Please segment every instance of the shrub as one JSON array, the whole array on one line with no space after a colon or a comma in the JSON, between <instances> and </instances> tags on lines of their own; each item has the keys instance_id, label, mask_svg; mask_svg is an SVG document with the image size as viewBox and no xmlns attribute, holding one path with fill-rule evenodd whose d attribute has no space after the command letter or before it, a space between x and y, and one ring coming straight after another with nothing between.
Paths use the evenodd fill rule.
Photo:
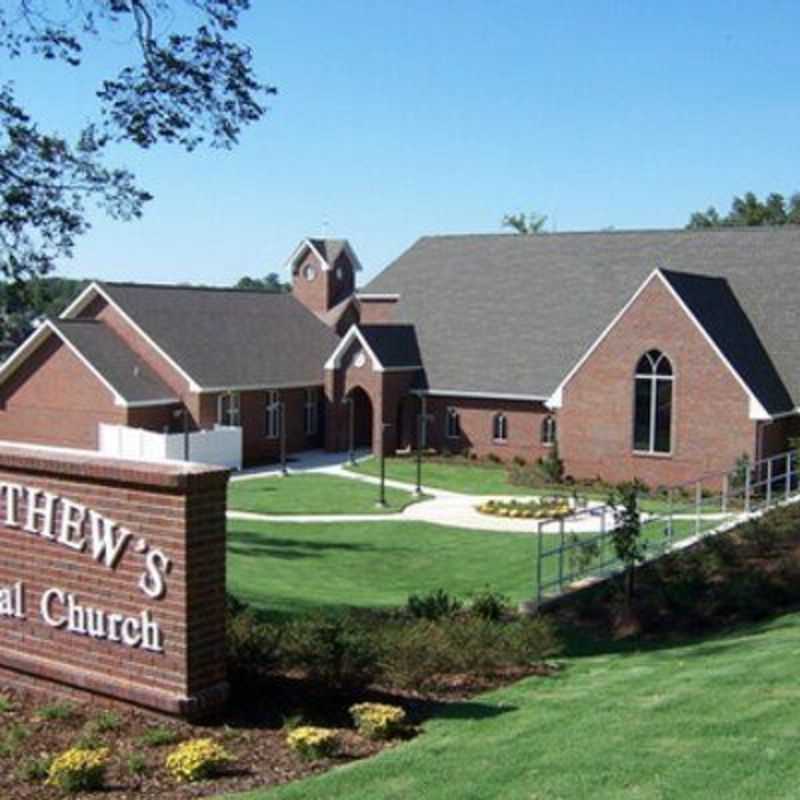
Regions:
<instances>
[{"instance_id":1,"label":"shrub","mask_svg":"<svg viewBox=\"0 0 800 800\"><path fill-rule=\"evenodd\" d=\"M46 783L69 793L75 793L83 791L96 791L102 788L104 781L106 769L110 759L110 752L107 747L96 749L89 749L73 748L64 752L55 758L49 768Z\"/></svg>"},{"instance_id":2,"label":"shrub","mask_svg":"<svg viewBox=\"0 0 800 800\"><path fill-rule=\"evenodd\" d=\"M435 620L453 615L461 609L461 602L451 596L442 589L438 589L425 595L410 595L407 602L407 610L410 615L417 619Z\"/></svg>"},{"instance_id":3,"label":"shrub","mask_svg":"<svg viewBox=\"0 0 800 800\"><path fill-rule=\"evenodd\" d=\"M30 729L20 724L14 724L9 727L0 740L0 757L6 757L15 754L19 749L24 741L30 737L31 733Z\"/></svg>"},{"instance_id":4,"label":"shrub","mask_svg":"<svg viewBox=\"0 0 800 800\"><path fill-rule=\"evenodd\" d=\"M520 456L516 455L512 459L513 465L520 467L525 467L527 462L525 458Z\"/></svg>"},{"instance_id":5,"label":"shrub","mask_svg":"<svg viewBox=\"0 0 800 800\"><path fill-rule=\"evenodd\" d=\"M0 694L0 713L4 713L12 711L14 707L12 700L8 697Z\"/></svg>"},{"instance_id":6,"label":"shrub","mask_svg":"<svg viewBox=\"0 0 800 800\"><path fill-rule=\"evenodd\" d=\"M156 727L148 729L139 739L140 743L149 747L160 747L175 744L179 738L177 732L165 727Z\"/></svg>"},{"instance_id":7,"label":"shrub","mask_svg":"<svg viewBox=\"0 0 800 800\"><path fill-rule=\"evenodd\" d=\"M334 730L309 726L301 726L292 729L286 736L287 746L302 757L311 760L329 757L335 753L338 745L338 736Z\"/></svg>"},{"instance_id":8,"label":"shrub","mask_svg":"<svg viewBox=\"0 0 800 800\"><path fill-rule=\"evenodd\" d=\"M499 456L494 453L490 453L486 455L486 459L489 463L498 465L502 464L502 460Z\"/></svg>"},{"instance_id":9,"label":"shrub","mask_svg":"<svg viewBox=\"0 0 800 800\"><path fill-rule=\"evenodd\" d=\"M286 634L285 653L289 663L304 670L308 677L330 687L351 689L362 688L370 684L378 676L380 652L370 628L360 622L356 615L332 615L318 614L298 621L292 624Z\"/></svg>"},{"instance_id":10,"label":"shrub","mask_svg":"<svg viewBox=\"0 0 800 800\"><path fill-rule=\"evenodd\" d=\"M233 760L231 755L220 745L210 738L202 738L188 741L181 744L167 757L165 764L168 771L178 782L193 782L213 777L222 769Z\"/></svg>"},{"instance_id":11,"label":"shrub","mask_svg":"<svg viewBox=\"0 0 800 800\"><path fill-rule=\"evenodd\" d=\"M427 620L421 620L410 623L404 622L383 627L381 639L382 649L381 667L382 677L389 685L407 689L421 689L433 684L437 675L446 671L449 662L446 653L446 637L444 631L445 624Z\"/></svg>"},{"instance_id":12,"label":"shrub","mask_svg":"<svg viewBox=\"0 0 800 800\"><path fill-rule=\"evenodd\" d=\"M16 773L18 778L23 781L31 783L41 782L47 779L53 759L45 754L41 756L28 759L18 768Z\"/></svg>"},{"instance_id":13,"label":"shrub","mask_svg":"<svg viewBox=\"0 0 800 800\"><path fill-rule=\"evenodd\" d=\"M563 480L564 474L564 463L559 454L558 442L556 440L545 458L539 459L538 463L542 474L546 481L550 483L559 483Z\"/></svg>"},{"instance_id":14,"label":"shrub","mask_svg":"<svg viewBox=\"0 0 800 800\"><path fill-rule=\"evenodd\" d=\"M470 612L483 619L495 621L501 619L508 611L510 607L510 600L504 595L491 589L492 588L488 586L474 595L470 607Z\"/></svg>"},{"instance_id":15,"label":"shrub","mask_svg":"<svg viewBox=\"0 0 800 800\"><path fill-rule=\"evenodd\" d=\"M38 711L38 716L42 719L52 721L60 721L67 720L73 717L75 712L74 706L68 703L54 703L41 707Z\"/></svg>"},{"instance_id":16,"label":"shrub","mask_svg":"<svg viewBox=\"0 0 800 800\"><path fill-rule=\"evenodd\" d=\"M140 776L145 775L148 771L147 761L143 755L139 753L133 753L128 756L126 764L129 773L134 776Z\"/></svg>"},{"instance_id":17,"label":"shrub","mask_svg":"<svg viewBox=\"0 0 800 800\"><path fill-rule=\"evenodd\" d=\"M90 725L96 732L101 733L111 732L120 728L122 724L121 717L116 713L111 711L107 711L99 714L97 718Z\"/></svg>"},{"instance_id":18,"label":"shrub","mask_svg":"<svg viewBox=\"0 0 800 800\"><path fill-rule=\"evenodd\" d=\"M350 712L358 730L364 737L374 740L387 740L400 735L404 732L406 725L406 715L403 709L399 707L385 704L373 703L360 703L351 707Z\"/></svg>"},{"instance_id":19,"label":"shrub","mask_svg":"<svg viewBox=\"0 0 800 800\"><path fill-rule=\"evenodd\" d=\"M226 635L228 673L234 689L245 688L261 674L275 667L280 657L281 632L278 627L259 622L249 610L228 616Z\"/></svg>"}]
</instances>

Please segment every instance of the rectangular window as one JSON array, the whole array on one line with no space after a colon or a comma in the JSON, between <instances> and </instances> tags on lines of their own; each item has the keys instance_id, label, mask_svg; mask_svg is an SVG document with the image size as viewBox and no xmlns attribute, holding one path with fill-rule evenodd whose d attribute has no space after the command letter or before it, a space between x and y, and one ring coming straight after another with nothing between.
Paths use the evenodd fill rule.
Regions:
<instances>
[{"instance_id":1,"label":"rectangular window","mask_svg":"<svg viewBox=\"0 0 800 800\"><path fill-rule=\"evenodd\" d=\"M240 426L240 394L237 392L227 392L219 396L218 401L218 408L217 421L220 426L235 427Z\"/></svg>"},{"instance_id":2,"label":"rectangular window","mask_svg":"<svg viewBox=\"0 0 800 800\"><path fill-rule=\"evenodd\" d=\"M280 433L280 420L281 408L278 391L268 391L266 399L266 437L274 439L279 437Z\"/></svg>"},{"instance_id":3,"label":"rectangular window","mask_svg":"<svg viewBox=\"0 0 800 800\"><path fill-rule=\"evenodd\" d=\"M318 431L319 410L318 393L316 389L307 389L305 393L305 404L304 409L305 431L306 435L311 436L316 435Z\"/></svg>"},{"instance_id":4,"label":"rectangular window","mask_svg":"<svg viewBox=\"0 0 800 800\"><path fill-rule=\"evenodd\" d=\"M446 434L448 438L459 438L461 434L459 414L455 408L449 407L446 412Z\"/></svg>"},{"instance_id":5,"label":"rectangular window","mask_svg":"<svg viewBox=\"0 0 800 800\"><path fill-rule=\"evenodd\" d=\"M654 434L654 448L655 452L669 453L671 449L671 427L672 381L656 381L656 400Z\"/></svg>"},{"instance_id":6,"label":"rectangular window","mask_svg":"<svg viewBox=\"0 0 800 800\"><path fill-rule=\"evenodd\" d=\"M634 450L638 451L647 452L651 450L650 435L650 426L652 394L652 380L637 378L635 382L635 403L634 426Z\"/></svg>"}]
</instances>

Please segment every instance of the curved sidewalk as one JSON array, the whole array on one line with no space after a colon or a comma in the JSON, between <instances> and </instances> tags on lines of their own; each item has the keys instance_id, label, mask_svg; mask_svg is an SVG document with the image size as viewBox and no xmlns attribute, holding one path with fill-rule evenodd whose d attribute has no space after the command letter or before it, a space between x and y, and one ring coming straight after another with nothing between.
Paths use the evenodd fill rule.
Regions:
<instances>
[{"instance_id":1,"label":"curved sidewalk","mask_svg":"<svg viewBox=\"0 0 800 800\"><path fill-rule=\"evenodd\" d=\"M476 507L490 498L524 500L526 496L470 495L423 486L423 492L429 499L409 505L402 512L367 514L333 514L275 515L229 510L228 519L293 524L327 523L382 522L388 521L419 522L472 530L528 534L538 532L539 520L489 516L476 511ZM354 473L346 469L346 461L324 453L312 453L288 466L290 474L321 473L377 485L381 482L376 477ZM254 471L232 478L235 482L263 477L281 478L280 467L272 467ZM596 532L602 529L602 518L598 516L590 522L583 520L577 529L571 532ZM410 492L415 490L415 485L387 478L386 486ZM558 532L555 528L550 533Z\"/></svg>"}]
</instances>

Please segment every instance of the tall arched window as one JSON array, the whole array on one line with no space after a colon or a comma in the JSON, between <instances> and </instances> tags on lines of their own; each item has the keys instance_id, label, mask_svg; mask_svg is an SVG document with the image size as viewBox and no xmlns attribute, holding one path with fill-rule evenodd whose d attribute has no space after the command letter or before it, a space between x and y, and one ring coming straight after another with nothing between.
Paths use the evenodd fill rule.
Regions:
<instances>
[{"instance_id":1,"label":"tall arched window","mask_svg":"<svg viewBox=\"0 0 800 800\"><path fill-rule=\"evenodd\" d=\"M637 365L635 378L634 429L634 450L638 452L651 453L671 453L672 404L674 375L670 360L658 350L650 350L642 356Z\"/></svg>"},{"instance_id":2,"label":"tall arched window","mask_svg":"<svg viewBox=\"0 0 800 800\"><path fill-rule=\"evenodd\" d=\"M492 424L493 440L497 442L503 442L507 441L508 433L508 428L507 419L505 415L501 413L496 413L493 418Z\"/></svg>"},{"instance_id":3,"label":"tall arched window","mask_svg":"<svg viewBox=\"0 0 800 800\"><path fill-rule=\"evenodd\" d=\"M554 417L548 415L542 420L541 427L540 440L543 445L554 445L556 438L556 421Z\"/></svg>"}]
</instances>

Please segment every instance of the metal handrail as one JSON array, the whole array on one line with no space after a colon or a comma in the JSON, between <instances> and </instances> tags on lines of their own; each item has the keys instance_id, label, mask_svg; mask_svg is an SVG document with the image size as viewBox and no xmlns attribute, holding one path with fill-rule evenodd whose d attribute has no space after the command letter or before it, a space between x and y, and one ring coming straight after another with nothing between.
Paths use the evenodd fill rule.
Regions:
<instances>
[{"instance_id":1,"label":"metal handrail","mask_svg":"<svg viewBox=\"0 0 800 800\"><path fill-rule=\"evenodd\" d=\"M667 511L642 514L642 533L657 531L663 525L663 536L645 539L646 561L657 557L672 548L676 542L689 536L707 535L740 519L744 519L756 509L763 511L787 501L800 491L800 460L796 451L791 450L763 458L746 466L744 474L739 466L725 472L710 472L694 480L673 485L664 490ZM550 589L555 589L558 595L577 580L599 574L612 575L624 568L615 555L603 554L612 541L613 524L608 526L609 518L613 520L618 510L614 505L606 504L576 510L568 516L540 522L537 527L537 588L539 603ZM599 532L577 533L567 531L567 523L571 526L587 518L602 520ZM595 548L599 556L573 568L569 563L577 550L591 555ZM544 578L547 559L557 558L553 578ZM683 495L692 488L695 497L684 504L676 503L676 494ZM709 483L719 483L721 490L709 494L703 486ZM691 523L695 523L676 539L676 530L685 522ZM550 538L556 541L552 546L545 544ZM710 520L710 509L717 509Z\"/></svg>"}]
</instances>

